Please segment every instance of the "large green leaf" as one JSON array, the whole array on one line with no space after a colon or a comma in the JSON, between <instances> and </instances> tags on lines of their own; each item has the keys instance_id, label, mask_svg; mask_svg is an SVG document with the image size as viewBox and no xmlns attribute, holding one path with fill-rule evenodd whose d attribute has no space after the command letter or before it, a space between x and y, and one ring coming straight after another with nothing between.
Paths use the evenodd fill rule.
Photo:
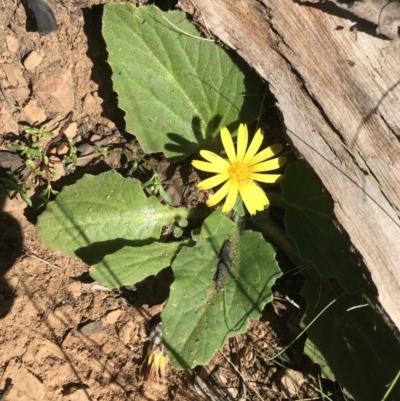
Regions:
<instances>
[{"instance_id":1,"label":"large green leaf","mask_svg":"<svg viewBox=\"0 0 400 401\"><path fill-rule=\"evenodd\" d=\"M272 299L271 287L281 274L276 262L274 248L264 241L260 233L245 231L239 237L238 233L232 238L231 265L223 281L223 288L218 288L214 280L219 262L219 253L227 236L216 234L198 242L194 248L182 248L172 267L176 279L171 287L170 298L161 316L164 324L164 335L163 339L174 367L178 369L192 368L198 364L203 365L207 363L217 350L221 348L227 338L246 331L249 318L258 318L265 304Z\"/></svg>"},{"instance_id":2,"label":"large green leaf","mask_svg":"<svg viewBox=\"0 0 400 401\"><path fill-rule=\"evenodd\" d=\"M139 181L135 179L126 179L113 170L97 176L86 175L74 185L65 188L57 197L55 201L49 203L46 211L40 216L37 228L41 239L48 247L59 250L74 257L78 256L86 262L90 264L98 263L106 254L110 254L127 245L138 246L151 243L159 238L163 226L170 225L176 220L189 217L189 210L182 208L173 209L168 206L161 205L155 197L146 198Z\"/></svg>"},{"instance_id":3,"label":"large green leaf","mask_svg":"<svg viewBox=\"0 0 400 401\"><path fill-rule=\"evenodd\" d=\"M395 377L400 368L400 344L377 310L368 303L361 292L357 294L349 294L343 291L334 279L317 283L308 281L301 293L307 301L307 308L302 323L303 327L307 325L333 300L337 299L310 327L307 331L308 339L304 351L316 362L320 363L323 374L334 380L338 380L357 401L371 401L382 400L388 386ZM387 401L400 401L400 381L392 391Z\"/></svg>"},{"instance_id":4,"label":"large green leaf","mask_svg":"<svg viewBox=\"0 0 400 401\"><path fill-rule=\"evenodd\" d=\"M332 203L324 191L314 172L304 163L304 162L288 163L285 172L285 176L281 183L283 195L285 201L284 205L286 209L285 224L288 236L294 240L300 256L304 260L310 261L324 278L337 278L342 286L349 292L355 292L364 285L363 272L356 255L349 250L349 243L335 226L332 211Z\"/></svg>"},{"instance_id":5,"label":"large green leaf","mask_svg":"<svg viewBox=\"0 0 400 401\"><path fill-rule=\"evenodd\" d=\"M255 73L251 71L239 57L224 50L217 44L202 40L196 28L187 21L185 13L178 11L162 12L156 6L138 7L128 3L117 3L105 5L103 21L103 35L105 39L109 56L108 60L112 68L114 89L118 93L119 105L126 113L125 119L128 132L136 136L145 152L163 152L171 159L180 159L202 148L213 148L219 140L214 137L219 126L229 126L232 131L238 126L239 121L249 123L255 119L260 109L259 93L261 82ZM179 31L179 29L195 37L191 37ZM176 27L169 24L166 19Z\"/></svg>"},{"instance_id":6,"label":"large green leaf","mask_svg":"<svg viewBox=\"0 0 400 401\"><path fill-rule=\"evenodd\" d=\"M138 282L151 275L155 275L164 268L170 266L172 262L179 250L185 243L181 242L160 243L159 242L139 247L125 247L111 255L107 255L95 269L90 274L94 280L95 280L111 289L120 287L126 285L133 285Z\"/></svg>"}]
</instances>

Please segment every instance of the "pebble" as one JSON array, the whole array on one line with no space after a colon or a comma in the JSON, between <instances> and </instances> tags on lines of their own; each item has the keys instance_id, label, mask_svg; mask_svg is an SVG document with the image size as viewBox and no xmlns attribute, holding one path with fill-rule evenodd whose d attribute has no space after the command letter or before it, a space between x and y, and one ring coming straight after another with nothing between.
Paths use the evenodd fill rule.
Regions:
<instances>
[{"instance_id":1,"label":"pebble","mask_svg":"<svg viewBox=\"0 0 400 401\"><path fill-rule=\"evenodd\" d=\"M90 335L97 334L101 333L103 329L102 325L102 321L94 321L96 322L92 322L88 323L81 327L80 332L85 335Z\"/></svg>"},{"instance_id":2,"label":"pebble","mask_svg":"<svg viewBox=\"0 0 400 401\"><path fill-rule=\"evenodd\" d=\"M33 99L31 99L24 108L24 113L26 117L27 122L30 124L39 124L45 121L46 119L46 114L39 106L38 108L37 102Z\"/></svg>"},{"instance_id":3,"label":"pebble","mask_svg":"<svg viewBox=\"0 0 400 401\"><path fill-rule=\"evenodd\" d=\"M23 76L22 73L22 69L15 65L4 63L2 67L6 75L7 79L12 87L25 87L27 86L27 82Z\"/></svg>"},{"instance_id":4,"label":"pebble","mask_svg":"<svg viewBox=\"0 0 400 401\"><path fill-rule=\"evenodd\" d=\"M67 113L73 109L75 103L73 81L71 72L69 69L61 68L56 69L41 75L39 79L33 83L33 93L42 100L48 110L54 112Z\"/></svg>"},{"instance_id":5,"label":"pebble","mask_svg":"<svg viewBox=\"0 0 400 401\"><path fill-rule=\"evenodd\" d=\"M75 122L71 122L73 123L70 123L66 130L65 129L64 133L67 137L72 139L76 137L77 133L77 123Z\"/></svg>"},{"instance_id":6,"label":"pebble","mask_svg":"<svg viewBox=\"0 0 400 401\"><path fill-rule=\"evenodd\" d=\"M101 135L100 135L96 133L95 133L91 135L90 140L91 142L95 142L101 139Z\"/></svg>"},{"instance_id":7,"label":"pebble","mask_svg":"<svg viewBox=\"0 0 400 401\"><path fill-rule=\"evenodd\" d=\"M123 312L119 309L112 311L107 314L106 319L105 319L107 324L115 324L118 320L122 313Z\"/></svg>"},{"instance_id":8,"label":"pebble","mask_svg":"<svg viewBox=\"0 0 400 401\"><path fill-rule=\"evenodd\" d=\"M62 156L64 156L68 154L69 153L69 149L68 145L64 144L60 149L57 149L57 155Z\"/></svg>"},{"instance_id":9,"label":"pebble","mask_svg":"<svg viewBox=\"0 0 400 401\"><path fill-rule=\"evenodd\" d=\"M34 50L27 55L27 56L23 62L24 67L29 71L32 71L38 67L41 62L43 59L43 58L39 53Z\"/></svg>"},{"instance_id":10,"label":"pebble","mask_svg":"<svg viewBox=\"0 0 400 401\"><path fill-rule=\"evenodd\" d=\"M6 43L9 53L14 54L18 51L19 47L19 43L18 39L13 36L9 35L7 35L6 38Z\"/></svg>"},{"instance_id":11,"label":"pebble","mask_svg":"<svg viewBox=\"0 0 400 401\"><path fill-rule=\"evenodd\" d=\"M107 126L108 128L113 129L116 127L115 123L111 121L108 121Z\"/></svg>"},{"instance_id":12,"label":"pebble","mask_svg":"<svg viewBox=\"0 0 400 401\"><path fill-rule=\"evenodd\" d=\"M134 324L132 321L128 321L119 331L119 338L125 345L129 343L131 340L131 334L133 330L134 326Z\"/></svg>"}]
</instances>

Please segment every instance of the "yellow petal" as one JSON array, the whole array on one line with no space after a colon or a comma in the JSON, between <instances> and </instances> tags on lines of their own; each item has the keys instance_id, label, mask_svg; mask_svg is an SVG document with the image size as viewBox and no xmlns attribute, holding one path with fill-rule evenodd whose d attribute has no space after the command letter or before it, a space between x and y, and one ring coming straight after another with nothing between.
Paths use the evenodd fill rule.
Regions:
<instances>
[{"instance_id":1,"label":"yellow petal","mask_svg":"<svg viewBox=\"0 0 400 401\"><path fill-rule=\"evenodd\" d=\"M223 171L227 171L230 167L230 163L229 162L218 155L210 151L206 150L200 150L200 155L207 161L218 166L220 166L222 172Z\"/></svg>"},{"instance_id":2,"label":"yellow petal","mask_svg":"<svg viewBox=\"0 0 400 401\"><path fill-rule=\"evenodd\" d=\"M254 215L256 213L256 209L253 205L253 198L252 185L256 185L252 182L250 181L240 185L239 190L240 195L247 210L249 211L250 215Z\"/></svg>"},{"instance_id":3,"label":"yellow petal","mask_svg":"<svg viewBox=\"0 0 400 401\"><path fill-rule=\"evenodd\" d=\"M257 181L270 184L275 183L281 180L283 176L282 174L265 174L255 173L251 173L250 176L251 179Z\"/></svg>"},{"instance_id":4,"label":"yellow petal","mask_svg":"<svg viewBox=\"0 0 400 401\"><path fill-rule=\"evenodd\" d=\"M249 163L251 159L255 156L259 149L261 145L264 138L263 130L259 129L258 129L246 153L244 157L243 162L245 164Z\"/></svg>"},{"instance_id":5,"label":"yellow petal","mask_svg":"<svg viewBox=\"0 0 400 401\"><path fill-rule=\"evenodd\" d=\"M240 185L239 190L240 194L245 205L250 214L253 215L258 211L264 210L262 209L269 204L269 201L263 190L256 184L251 181L249 181Z\"/></svg>"},{"instance_id":6,"label":"yellow petal","mask_svg":"<svg viewBox=\"0 0 400 401\"><path fill-rule=\"evenodd\" d=\"M254 199L253 200L253 204L257 211L261 211L264 210L265 206L268 206L270 202L264 191L258 186L257 187L255 194L256 194Z\"/></svg>"},{"instance_id":7,"label":"yellow petal","mask_svg":"<svg viewBox=\"0 0 400 401\"><path fill-rule=\"evenodd\" d=\"M224 173L218 174L212 177L202 181L198 184L197 183L197 188L200 190L207 190L212 188L216 186L229 179L229 177L230 177L228 172Z\"/></svg>"},{"instance_id":8,"label":"yellow petal","mask_svg":"<svg viewBox=\"0 0 400 401\"><path fill-rule=\"evenodd\" d=\"M247 169L251 173L276 170L286 164L287 158L285 157L281 157L277 158L253 165Z\"/></svg>"},{"instance_id":9,"label":"yellow petal","mask_svg":"<svg viewBox=\"0 0 400 401\"><path fill-rule=\"evenodd\" d=\"M227 155L230 162L232 163L236 161L236 155L232 137L229 131L226 127L224 127L220 129L222 143Z\"/></svg>"},{"instance_id":10,"label":"yellow petal","mask_svg":"<svg viewBox=\"0 0 400 401\"><path fill-rule=\"evenodd\" d=\"M269 159L277 155L283 148L281 144L275 144L265 149L256 155L250 160L248 165L250 166L254 165Z\"/></svg>"},{"instance_id":11,"label":"yellow petal","mask_svg":"<svg viewBox=\"0 0 400 401\"><path fill-rule=\"evenodd\" d=\"M192 163L193 166L197 169L208 172L213 173L223 173L224 171L221 165L211 163L197 160L193 160Z\"/></svg>"},{"instance_id":12,"label":"yellow petal","mask_svg":"<svg viewBox=\"0 0 400 401\"><path fill-rule=\"evenodd\" d=\"M238 195L239 185L237 181L232 180L232 183L229 189L228 193L227 198L223 206L222 211L224 213L228 213L231 211L235 204Z\"/></svg>"},{"instance_id":13,"label":"yellow petal","mask_svg":"<svg viewBox=\"0 0 400 401\"><path fill-rule=\"evenodd\" d=\"M207 206L212 207L219 203L228 193L229 190L232 182L232 180L229 180L212 196L207 200Z\"/></svg>"},{"instance_id":14,"label":"yellow petal","mask_svg":"<svg viewBox=\"0 0 400 401\"><path fill-rule=\"evenodd\" d=\"M238 132L237 151L237 161L242 161L245 155L248 143L248 130L246 125L244 124L240 124Z\"/></svg>"}]
</instances>

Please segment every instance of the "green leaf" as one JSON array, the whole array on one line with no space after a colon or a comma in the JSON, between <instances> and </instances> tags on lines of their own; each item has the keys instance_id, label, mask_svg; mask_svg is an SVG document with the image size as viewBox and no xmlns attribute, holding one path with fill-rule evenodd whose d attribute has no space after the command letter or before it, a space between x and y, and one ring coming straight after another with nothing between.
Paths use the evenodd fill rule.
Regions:
<instances>
[{"instance_id":1,"label":"green leaf","mask_svg":"<svg viewBox=\"0 0 400 401\"><path fill-rule=\"evenodd\" d=\"M221 208L219 208L206 218L203 223L201 228L200 235L199 239L205 239L209 237L217 234L226 238L230 237L233 231L235 224L223 214Z\"/></svg>"},{"instance_id":2,"label":"green leaf","mask_svg":"<svg viewBox=\"0 0 400 401\"><path fill-rule=\"evenodd\" d=\"M296 162L287 165L284 179L281 184L286 209L285 224L288 236L294 240L300 256L304 260L310 261L324 278L337 278L342 286L349 292L355 292L363 286L362 270L358 262L357 256L349 250L350 243L335 226L332 211L332 203L324 191L314 172L303 162Z\"/></svg>"},{"instance_id":3,"label":"green leaf","mask_svg":"<svg viewBox=\"0 0 400 401\"><path fill-rule=\"evenodd\" d=\"M11 190L16 190L18 189L18 185L13 180L6 178L0 178L0 182L3 184L6 189Z\"/></svg>"},{"instance_id":4,"label":"green leaf","mask_svg":"<svg viewBox=\"0 0 400 401\"><path fill-rule=\"evenodd\" d=\"M54 136L53 132L46 131L42 131L40 134L41 137L52 137Z\"/></svg>"},{"instance_id":5,"label":"green leaf","mask_svg":"<svg viewBox=\"0 0 400 401\"><path fill-rule=\"evenodd\" d=\"M185 242L157 243L159 242L137 248L139 247L125 247L113 254L106 256L103 260L90 274L94 280L96 280L101 284L111 289L120 287L126 285L133 285L148 276L155 275L164 268L171 265L173 259Z\"/></svg>"},{"instance_id":6,"label":"green leaf","mask_svg":"<svg viewBox=\"0 0 400 401\"><path fill-rule=\"evenodd\" d=\"M22 199L28 206L32 206L32 202L28 195L24 192L19 192L19 194Z\"/></svg>"},{"instance_id":7,"label":"green leaf","mask_svg":"<svg viewBox=\"0 0 400 401\"><path fill-rule=\"evenodd\" d=\"M174 206L171 198L166 192L160 183L157 187L157 191L160 196L165 202L171 206Z\"/></svg>"},{"instance_id":8,"label":"green leaf","mask_svg":"<svg viewBox=\"0 0 400 401\"><path fill-rule=\"evenodd\" d=\"M138 7L128 3L115 3L105 5L103 20L103 31L113 75L114 90L118 93L119 105L126 113L126 130L137 137L145 153L164 152L168 158L179 160L200 149L219 147L218 127L228 126L232 132L238 127L239 122L250 123L256 118L260 109L260 99L258 95L261 87L261 81L237 55L227 52L215 43L203 40L195 27L187 21L185 13L178 11L164 13L154 6ZM199 38L194 38L182 33L178 29ZM171 26L164 17L177 27Z\"/></svg>"},{"instance_id":9,"label":"green leaf","mask_svg":"<svg viewBox=\"0 0 400 401\"><path fill-rule=\"evenodd\" d=\"M28 149L28 147L23 145L13 144L10 147L10 149L15 150L24 150Z\"/></svg>"},{"instance_id":10,"label":"green leaf","mask_svg":"<svg viewBox=\"0 0 400 401\"><path fill-rule=\"evenodd\" d=\"M338 380L356 400L369 401L381 400L387 389L387 385L393 380L399 370L400 352L400 344L377 310L370 305L361 292L357 294L348 294L343 291L336 281L332 280L320 282L307 281L301 293L307 301L307 308L302 323L303 327L308 325L326 305L336 298L336 302L327 309L310 327L307 331L308 339L305 346L305 351L313 360L321 365L322 373L327 377L333 380ZM400 383L397 384L386 401L393 401L400 400ZM362 307L350 309L362 305Z\"/></svg>"},{"instance_id":11,"label":"green leaf","mask_svg":"<svg viewBox=\"0 0 400 401\"><path fill-rule=\"evenodd\" d=\"M38 232L43 242L51 248L60 250L69 255L74 257L78 256L86 262L92 264L100 262L106 254L110 254L126 246L137 246L149 244L159 238L162 227L170 225L178 219L189 216L189 210L182 208L172 209L168 206L161 205L155 197L146 198L138 180L124 178L113 170L97 176L86 175L74 185L65 188L55 201L49 203L47 209L40 217L38 223Z\"/></svg>"},{"instance_id":12,"label":"green leaf","mask_svg":"<svg viewBox=\"0 0 400 401\"><path fill-rule=\"evenodd\" d=\"M29 149L28 147L27 152L29 155L29 156L36 157L41 157L42 155L42 151L38 149L30 148Z\"/></svg>"},{"instance_id":13,"label":"green leaf","mask_svg":"<svg viewBox=\"0 0 400 401\"><path fill-rule=\"evenodd\" d=\"M28 128L24 130L24 132L30 135L38 135L40 132L41 131L35 128Z\"/></svg>"},{"instance_id":14,"label":"green leaf","mask_svg":"<svg viewBox=\"0 0 400 401\"><path fill-rule=\"evenodd\" d=\"M177 369L184 369L206 364L218 349L222 347L226 339L246 331L249 319L259 317L265 304L272 299L271 287L281 274L275 259L275 251L262 237L260 233L246 231L232 239L231 264L223 282L223 288L217 288L214 280L219 262L219 253L228 235L215 234L199 242L192 248L182 248L172 265L175 280L171 287L169 300L161 315L164 326L163 342L166 347L173 366Z\"/></svg>"}]
</instances>

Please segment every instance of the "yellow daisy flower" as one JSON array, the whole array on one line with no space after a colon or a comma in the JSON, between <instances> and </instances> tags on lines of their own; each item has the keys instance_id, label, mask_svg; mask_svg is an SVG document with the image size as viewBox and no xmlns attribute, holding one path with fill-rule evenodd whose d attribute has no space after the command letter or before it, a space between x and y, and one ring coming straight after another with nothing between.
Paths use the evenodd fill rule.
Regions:
<instances>
[{"instance_id":1,"label":"yellow daisy flower","mask_svg":"<svg viewBox=\"0 0 400 401\"><path fill-rule=\"evenodd\" d=\"M200 170L217 174L201 182L196 186L201 190L207 190L223 183L225 184L206 202L209 207L213 207L226 197L222 212L227 213L232 211L239 193L249 213L253 215L262 210L270 203L264 192L255 181L266 183L275 183L282 178L282 174L263 174L259 172L267 172L275 170L283 166L288 161L286 157L273 158L283 149L280 144L273 145L257 153L263 141L264 135L261 129L258 129L248 149L248 130L246 124L241 124L239 128L236 153L231 134L225 126L220 132L223 146L229 161L210 151L201 149L200 154L206 161L193 160L191 165Z\"/></svg>"}]
</instances>

